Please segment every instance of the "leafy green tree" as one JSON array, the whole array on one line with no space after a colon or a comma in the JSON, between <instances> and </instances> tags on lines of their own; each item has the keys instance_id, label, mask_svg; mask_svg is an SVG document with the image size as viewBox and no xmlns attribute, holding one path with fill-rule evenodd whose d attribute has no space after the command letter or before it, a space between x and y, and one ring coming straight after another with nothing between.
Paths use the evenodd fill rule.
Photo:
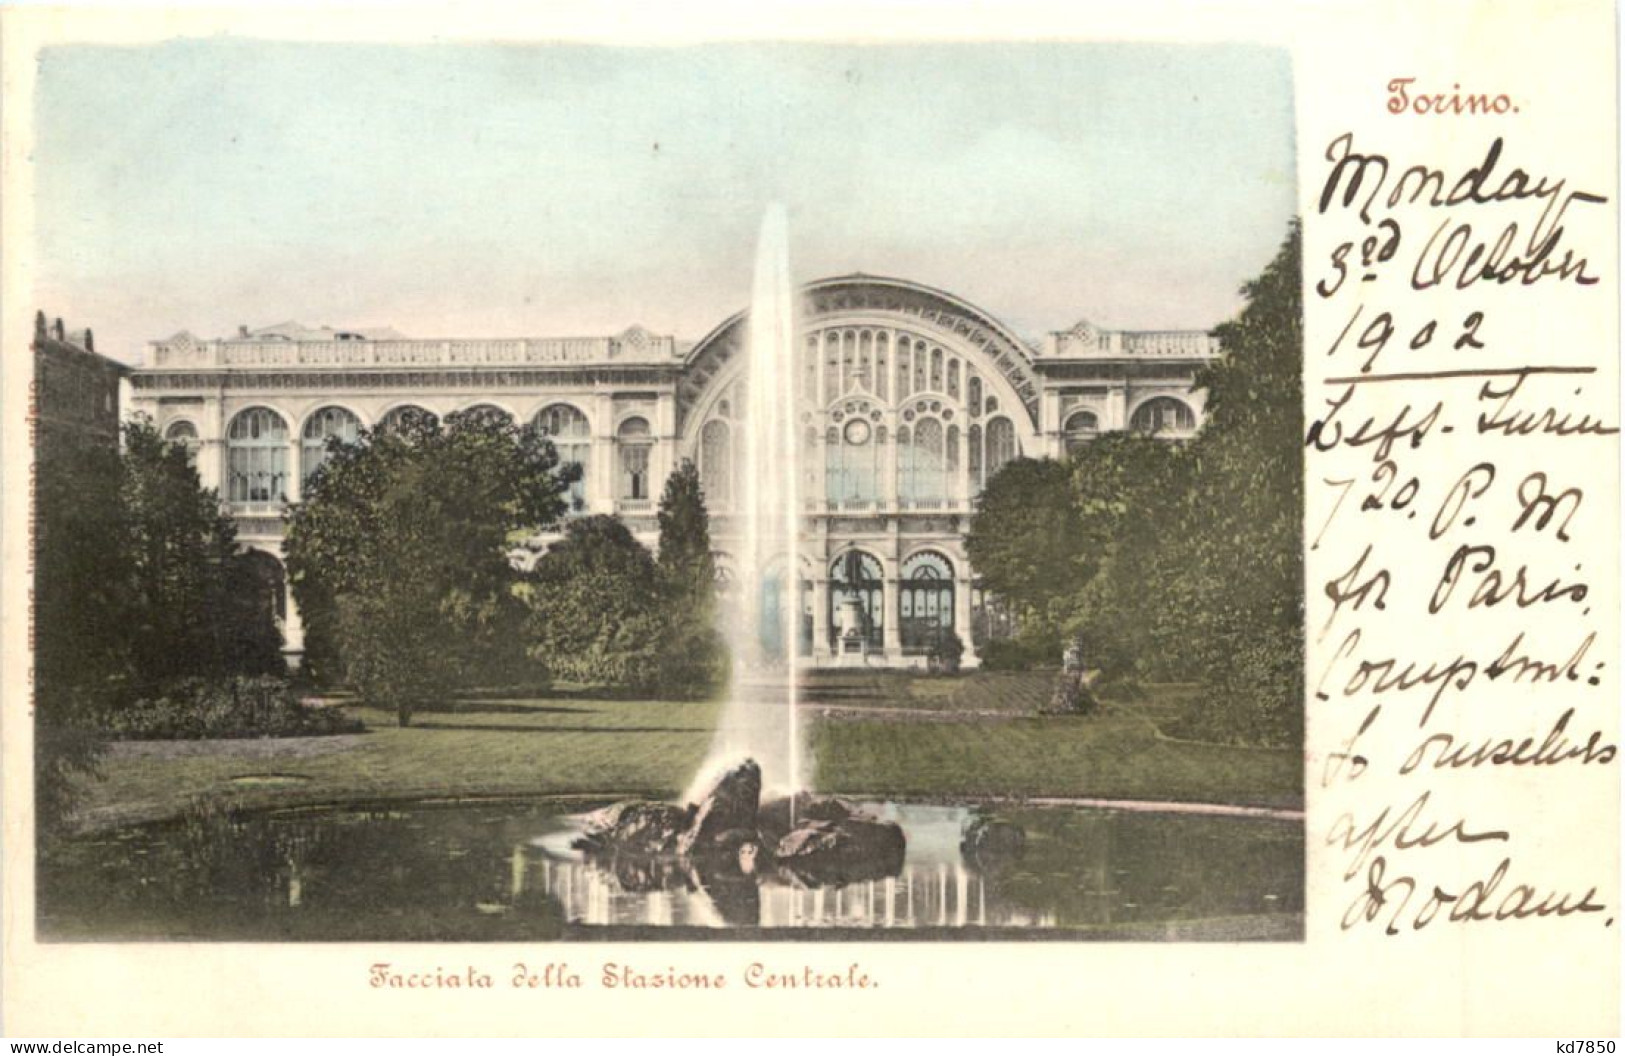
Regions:
<instances>
[{"instance_id":1,"label":"leafy green tree","mask_svg":"<svg viewBox=\"0 0 1625 1056\"><path fill-rule=\"evenodd\" d=\"M51 436L41 447L38 471L36 553L36 803L43 828L59 823L71 806L73 778L93 771L103 729L111 717L139 697L160 694L172 680L281 672L280 638L250 558L239 547L232 521L222 513L216 494L202 488L184 446L163 440L149 421L126 423L120 448L65 436Z\"/></svg>"},{"instance_id":2,"label":"leafy green tree","mask_svg":"<svg viewBox=\"0 0 1625 1056\"><path fill-rule=\"evenodd\" d=\"M1098 561L1073 496L1070 466L1053 459L1014 459L989 480L981 496L967 534L967 552L985 587L1017 608L1023 640L1043 642L1046 647L1039 652L1049 664L1059 663L1058 628L1069 621L1081 592L1097 571Z\"/></svg>"},{"instance_id":3,"label":"leafy green tree","mask_svg":"<svg viewBox=\"0 0 1625 1056\"><path fill-rule=\"evenodd\" d=\"M659 539L658 572L667 626L659 646L662 658L660 680L662 691L678 695L703 694L725 681L727 670L727 651L717 626L716 563L711 547L708 512L698 471L692 461L686 460L667 479L658 510Z\"/></svg>"},{"instance_id":4,"label":"leafy green tree","mask_svg":"<svg viewBox=\"0 0 1625 1056\"><path fill-rule=\"evenodd\" d=\"M398 427L364 431L354 444L331 441L326 460L306 486L306 500L290 512L286 552L291 584L305 618L366 703L395 710L400 725L408 725L415 711L443 702L450 693L501 668L523 611L514 589L518 579L508 555L515 539L554 524L565 511L564 493L580 469L559 464L553 445L535 429L490 416L453 414L443 422L421 416Z\"/></svg>"},{"instance_id":5,"label":"leafy green tree","mask_svg":"<svg viewBox=\"0 0 1625 1056\"><path fill-rule=\"evenodd\" d=\"M1226 352L1196 379L1208 394L1206 427L1190 449L1195 469L1190 522L1180 542L1179 564L1187 570L1192 640L1201 644L1204 680L1215 700L1206 713L1214 734L1254 742L1287 745L1301 744L1303 712L1303 596L1302 533L1303 475L1301 229L1294 222L1275 259L1242 291L1247 302L1239 316L1216 330Z\"/></svg>"},{"instance_id":6,"label":"leafy green tree","mask_svg":"<svg viewBox=\"0 0 1625 1056\"><path fill-rule=\"evenodd\" d=\"M128 555L123 543L124 510L120 499L121 466L117 449L72 438L44 436L38 452L33 557L35 757L36 822L43 840L59 830L71 811L77 778L94 774L103 748L97 720L128 692L125 584L128 580Z\"/></svg>"},{"instance_id":7,"label":"leafy green tree","mask_svg":"<svg viewBox=\"0 0 1625 1056\"><path fill-rule=\"evenodd\" d=\"M1063 632L1082 641L1086 664L1112 677L1193 677L1193 671L1184 666L1180 570L1168 566L1169 545L1185 527L1183 521L1189 488L1189 461L1181 445L1124 431L1101 437L1075 452L1071 461L1071 487L1079 524L1079 543L1095 556L1098 573L1075 595Z\"/></svg>"},{"instance_id":8,"label":"leafy green tree","mask_svg":"<svg viewBox=\"0 0 1625 1056\"><path fill-rule=\"evenodd\" d=\"M1200 373L1194 384L1207 392L1206 422L1199 436L1185 445L1163 445L1172 456L1164 471L1143 463L1112 478L1080 471L1076 486L1087 517L1090 502L1123 504L1126 518L1116 523L1108 569L1081 603L1092 629L1111 629L1115 646L1134 658L1138 673L1200 681L1206 701L1193 715L1193 732L1215 739L1285 746L1301 745L1303 704L1302 478L1303 474L1301 236L1294 222L1275 259L1242 290L1247 302L1238 317L1216 329L1225 353Z\"/></svg>"},{"instance_id":9,"label":"leafy green tree","mask_svg":"<svg viewBox=\"0 0 1625 1056\"><path fill-rule=\"evenodd\" d=\"M530 611L526 626L532 654L555 675L576 682L620 686L640 691L655 689L660 682L662 653L669 627L665 601L657 587L659 569L653 556L617 517L599 515L568 521L563 538L551 546L536 565L527 582Z\"/></svg>"},{"instance_id":10,"label":"leafy green tree","mask_svg":"<svg viewBox=\"0 0 1625 1056\"><path fill-rule=\"evenodd\" d=\"M1182 443L1118 433L1097 439L1072 456L1070 466L1016 463L990 482L970 531L970 555L990 588L1066 634L1082 637L1087 663L1117 675L1201 681L1207 695L1192 732L1216 739L1285 746L1301 745L1303 698L1302 479L1303 475L1301 233L1294 222L1275 259L1242 292L1247 302L1238 317L1216 329L1225 352L1198 375L1195 386L1206 391L1206 423L1197 438Z\"/></svg>"},{"instance_id":11,"label":"leafy green tree","mask_svg":"<svg viewBox=\"0 0 1625 1056\"><path fill-rule=\"evenodd\" d=\"M238 545L235 526L212 490L203 489L183 445L163 440L149 422L139 421L124 427L121 490L128 578L124 627L132 676L141 692L151 692L166 680L178 677L281 673L280 637L270 607L263 603L268 589L276 589L260 579L249 556Z\"/></svg>"}]
</instances>

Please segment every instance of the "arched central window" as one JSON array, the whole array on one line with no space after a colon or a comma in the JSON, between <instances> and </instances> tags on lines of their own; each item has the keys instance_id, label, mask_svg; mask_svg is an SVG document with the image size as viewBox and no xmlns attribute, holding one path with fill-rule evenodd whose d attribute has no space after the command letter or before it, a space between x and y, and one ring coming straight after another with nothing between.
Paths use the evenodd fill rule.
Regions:
<instances>
[{"instance_id":1,"label":"arched central window","mask_svg":"<svg viewBox=\"0 0 1625 1056\"><path fill-rule=\"evenodd\" d=\"M589 423L585 415L573 405L559 403L547 406L538 413L533 421L537 429L553 441L561 465L575 465L580 467L580 477L570 486L569 501L572 512L580 512L586 509L587 481L590 468L591 440Z\"/></svg>"},{"instance_id":2,"label":"arched central window","mask_svg":"<svg viewBox=\"0 0 1625 1056\"><path fill-rule=\"evenodd\" d=\"M904 651L920 652L927 650L940 639L953 632L955 589L952 564L944 555L933 551L924 551L911 556L904 564L899 600L899 629Z\"/></svg>"},{"instance_id":3,"label":"arched central window","mask_svg":"<svg viewBox=\"0 0 1625 1056\"><path fill-rule=\"evenodd\" d=\"M341 407L327 406L316 411L307 418L302 430L301 471L301 482L307 484L328 456L327 442L331 438L343 443L353 443L359 438L360 420L351 412Z\"/></svg>"},{"instance_id":4,"label":"arched central window","mask_svg":"<svg viewBox=\"0 0 1625 1056\"><path fill-rule=\"evenodd\" d=\"M619 482L618 497L622 500L639 501L651 499L651 482L650 461L653 439L648 422L640 417L632 417L621 423L616 435L619 452Z\"/></svg>"},{"instance_id":5,"label":"arched central window","mask_svg":"<svg viewBox=\"0 0 1625 1056\"><path fill-rule=\"evenodd\" d=\"M830 645L837 653L844 649L843 639L859 639L871 650L882 649L884 615L882 569L878 560L870 554L854 549L844 553L833 562L830 569L829 612Z\"/></svg>"},{"instance_id":6,"label":"arched central window","mask_svg":"<svg viewBox=\"0 0 1625 1056\"><path fill-rule=\"evenodd\" d=\"M884 455L887 432L881 421L881 412L860 401L849 401L830 413L830 425L826 431L825 470L826 499L832 504L849 509L868 509L879 500L885 467Z\"/></svg>"},{"instance_id":7,"label":"arched central window","mask_svg":"<svg viewBox=\"0 0 1625 1056\"><path fill-rule=\"evenodd\" d=\"M268 408L254 407L242 411L233 418L228 428L227 439L228 458L227 497L230 502L258 508L272 508L285 502L288 479L289 431L282 417Z\"/></svg>"}]
</instances>

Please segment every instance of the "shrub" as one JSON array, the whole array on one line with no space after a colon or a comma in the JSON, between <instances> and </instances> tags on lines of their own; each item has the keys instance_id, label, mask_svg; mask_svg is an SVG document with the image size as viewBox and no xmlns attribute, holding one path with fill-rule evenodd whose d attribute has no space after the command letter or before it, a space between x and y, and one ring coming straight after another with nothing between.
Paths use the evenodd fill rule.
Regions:
<instances>
[{"instance_id":1,"label":"shrub","mask_svg":"<svg viewBox=\"0 0 1625 1056\"><path fill-rule=\"evenodd\" d=\"M965 649L964 644L957 634L950 629L938 634L930 646L927 656L929 669L949 674L958 673Z\"/></svg>"},{"instance_id":2,"label":"shrub","mask_svg":"<svg viewBox=\"0 0 1625 1056\"><path fill-rule=\"evenodd\" d=\"M105 728L112 739L188 739L310 736L360 732L362 724L336 708L312 707L301 702L286 681L271 677L238 677L226 679L183 678L167 684L157 696L142 698L109 712Z\"/></svg>"},{"instance_id":3,"label":"shrub","mask_svg":"<svg viewBox=\"0 0 1625 1056\"><path fill-rule=\"evenodd\" d=\"M1061 657L1061 647L1058 640L1051 634L1025 634L1014 638L988 640L981 648L980 655L983 669L991 671L1022 671L1058 667Z\"/></svg>"}]
</instances>

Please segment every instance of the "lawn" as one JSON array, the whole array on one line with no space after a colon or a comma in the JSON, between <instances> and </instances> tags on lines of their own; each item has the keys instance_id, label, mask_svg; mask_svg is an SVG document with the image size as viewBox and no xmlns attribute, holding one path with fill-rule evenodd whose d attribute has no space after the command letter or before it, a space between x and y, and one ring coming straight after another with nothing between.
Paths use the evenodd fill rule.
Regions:
<instances>
[{"instance_id":1,"label":"lawn","mask_svg":"<svg viewBox=\"0 0 1625 1056\"><path fill-rule=\"evenodd\" d=\"M131 742L113 746L103 763L103 780L86 785L80 820L88 829L173 816L199 795L225 795L245 808L396 799L494 797L563 794L678 796L703 761L719 706L715 703L580 698L463 702L455 711L421 713L403 730L386 713L353 708L369 727L365 734L278 740ZM1162 737L1155 721L1180 709L1170 694L1096 718L1039 717L1031 713L1047 695L1044 676L980 674L960 679L860 674L848 681L820 679L808 696L817 784L826 791L931 798L1036 796L1156 799L1297 807L1302 803L1302 762L1295 753L1185 743Z\"/></svg>"}]
</instances>

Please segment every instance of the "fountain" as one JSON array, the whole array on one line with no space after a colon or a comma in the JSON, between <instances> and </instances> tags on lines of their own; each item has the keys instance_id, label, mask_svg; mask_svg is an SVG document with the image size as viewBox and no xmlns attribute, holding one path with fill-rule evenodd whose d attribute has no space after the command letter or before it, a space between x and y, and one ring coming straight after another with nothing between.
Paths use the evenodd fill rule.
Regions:
<instances>
[{"instance_id":1,"label":"fountain","mask_svg":"<svg viewBox=\"0 0 1625 1056\"><path fill-rule=\"evenodd\" d=\"M895 876L902 866L905 844L902 828L837 797L811 795L798 714L796 652L799 635L798 582L801 462L797 394L795 292L790 275L786 218L782 206L769 207L761 229L749 316L740 484L735 512L740 564L736 590L726 603L721 620L733 657L731 685L709 753L682 805L636 801L619 803L581 819L577 848L619 875L660 883L683 879L710 892L719 906L749 907L758 875L775 870L805 885L840 884Z\"/></svg>"},{"instance_id":2,"label":"fountain","mask_svg":"<svg viewBox=\"0 0 1625 1056\"><path fill-rule=\"evenodd\" d=\"M738 534L738 588L724 604L722 626L733 656L732 682L711 750L686 798L696 803L723 772L743 758L754 759L761 768L766 791L792 797L810 785L798 720L795 654L800 630L796 575L800 513L801 452L797 418L799 373L795 369L795 293L790 274L785 209L776 205L768 208L760 232L748 324L744 420L740 481L734 510Z\"/></svg>"}]
</instances>

